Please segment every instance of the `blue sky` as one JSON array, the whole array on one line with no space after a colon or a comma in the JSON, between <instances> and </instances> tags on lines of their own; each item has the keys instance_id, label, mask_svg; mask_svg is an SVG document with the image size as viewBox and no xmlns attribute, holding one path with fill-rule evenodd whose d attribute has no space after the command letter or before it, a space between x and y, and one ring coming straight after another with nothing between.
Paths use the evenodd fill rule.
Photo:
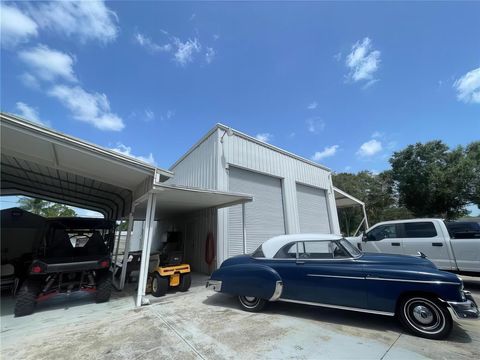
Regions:
<instances>
[{"instance_id":1,"label":"blue sky","mask_svg":"<svg viewBox=\"0 0 480 360\"><path fill-rule=\"evenodd\" d=\"M480 29L478 22L480 3L423 2L419 3L311 3L238 3L162 3L149 2L19 3L2 1L1 109L41 122L55 129L134 156L167 168L218 121L327 166L336 171L385 170L392 152L412 143L440 139L452 147L480 139Z\"/></svg>"}]
</instances>

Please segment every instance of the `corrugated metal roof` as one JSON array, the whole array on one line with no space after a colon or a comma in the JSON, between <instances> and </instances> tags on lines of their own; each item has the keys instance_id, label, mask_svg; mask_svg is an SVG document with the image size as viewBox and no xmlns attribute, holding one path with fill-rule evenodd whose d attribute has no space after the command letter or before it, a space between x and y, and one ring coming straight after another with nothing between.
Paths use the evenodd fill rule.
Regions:
<instances>
[{"instance_id":1,"label":"corrugated metal roof","mask_svg":"<svg viewBox=\"0 0 480 360\"><path fill-rule=\"evenodd\" d=\"M0 113L1 137L1 195L26 195L102 212L107 218L117 219L125 216L130 212L133 194L147 182L153 186L154 180L161 182L172 176L171 172L87 142L38 125L9 114Z\"/></svg>"}]
</instances>

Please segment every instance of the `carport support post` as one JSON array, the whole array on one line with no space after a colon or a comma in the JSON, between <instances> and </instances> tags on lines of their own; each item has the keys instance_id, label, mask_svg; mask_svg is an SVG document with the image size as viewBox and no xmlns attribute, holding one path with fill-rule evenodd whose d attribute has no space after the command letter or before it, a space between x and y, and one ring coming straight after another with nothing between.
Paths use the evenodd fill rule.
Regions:
<instances>
[{"instance_id":1,"label":"carport support post","mask_svg":"<svg viewBox=\"0 0 480 360\"><path fill-rule=\"evenodd\" d=\"M118 255L120 242L121 234L121 226L123 222L123 220L121 220L118 226L118 234L116 242L116 248L115 252L113 265L112 267L114 270L117 264Z\"/></svg>"},{"instance_id":2,"label":"carport support post","mask_svg":"<svg viewBox=\"0 0 480 360\"><path fill-rule=\"evenodd\" d=\"M130 249L131 234L133 229L133 210L129 215L128 224L127 235L125 245L123 260L120 282L120 290L123 290L125 284L126 274L128 264L128 260Z\"/></svg>"},{"instance_id":3,"label":"carport support post","mask_svg":"<svg viewBox=\"0 0 480 360\"><path fill-rule=\"evenodd\" d=\"M148 196L147 206L146 213L146 219L143 237L143 241L141 261L139 278L136 303L136 306L142 306L142 299L145 294L147 278L148 278L148 270L150 257L150 253L151 244L153 233L152 229L153 227L153 222L155 214L156 197L151 191Z\"/></svg>"},{"instance_id":4,"label":"carport support post","mask_svg":"<svg viewBox=\"0 0 480 360\"><path fill-rule=\"evenodd\" d=\"M365 221L365 230L367 230L369 228L367 216L365 204L363 204L362 207L364 217Z\"/></svg>"},{"instance_id":5,"label":"carport support post","mask_svg":"<svg viewBox=\"0 0 480 360\"><path fill-rule=\"evenodd\" d=\"M245 203L242 203L242 222L243 230L242 234L243 242L243 253L246 254L247 252L247 245L246 230L246 226L245 207Z\"/></svg>"}]
</instances>

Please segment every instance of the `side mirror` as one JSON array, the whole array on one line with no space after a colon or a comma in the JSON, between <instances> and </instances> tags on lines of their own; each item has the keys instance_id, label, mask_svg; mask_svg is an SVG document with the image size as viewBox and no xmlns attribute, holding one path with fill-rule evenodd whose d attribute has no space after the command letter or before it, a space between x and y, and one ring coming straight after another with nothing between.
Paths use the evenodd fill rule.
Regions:
<instances>
[{"instance_id":1,"label":"side mirror","mask_svg":"<svg viewBox=\"0 0 480 360\"><path fill-rule=\"evenodd\" d=\"M362 242L366 242L368 239L368 237L366 233L365 234L365 230L362 235Z\"/></svg>"}]
</instances>

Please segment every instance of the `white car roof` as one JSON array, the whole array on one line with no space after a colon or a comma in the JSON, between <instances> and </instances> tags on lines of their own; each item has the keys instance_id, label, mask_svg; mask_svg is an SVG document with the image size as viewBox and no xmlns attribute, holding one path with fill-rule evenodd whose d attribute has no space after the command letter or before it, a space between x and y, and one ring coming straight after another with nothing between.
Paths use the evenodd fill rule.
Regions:
<instances>
[{"instance_id":1,"label":"white car roof","mask_svg":"<svg viewBox=\"0 0 480 360\"><path fill-rule=\"evenodd\" d=\"M262 244L262 251L266 258L272 258L278 251L281 248L287 244L292 242L303 241L319 241L338 240L344 238L340 235L328 234L294 234L292 235L282 235L271 238Z\"/></svg>"}]
</instances>

